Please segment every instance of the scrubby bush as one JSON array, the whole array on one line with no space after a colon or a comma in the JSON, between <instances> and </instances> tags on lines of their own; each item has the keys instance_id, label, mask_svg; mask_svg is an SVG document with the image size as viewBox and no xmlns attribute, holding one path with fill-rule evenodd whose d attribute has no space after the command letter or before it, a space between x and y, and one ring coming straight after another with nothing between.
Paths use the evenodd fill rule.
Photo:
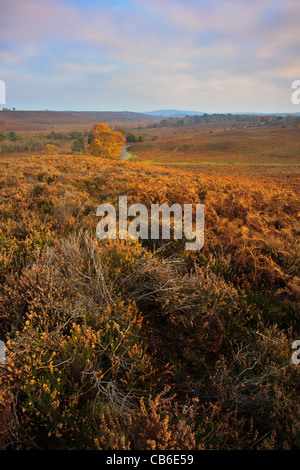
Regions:
<instances>
[{"instance_id":1,"label":"scrubby bush","mask_svg":"<svg viewBox=\"0 0 300 470\"><path fill-rule=\"evenodd\" d=\"M291 363L291 344L299 335L298 299L299 295L299 201L292 186L270 182L267 188L258 178L208 176L197 173L84 157L42 155L17 162L0 162L0 336L7 344L7 364L0 367L0 448L17 449L293 449L299 446L299 407L297 400L298 366ZM140 202L149 206L153 203L205 203L205 246L198 252L186 252L181 241L114 240L100 241L95 236L97 205L103 202L117 203L119 195L128 194L128 203Z\"/></svg>"}]
</instances>

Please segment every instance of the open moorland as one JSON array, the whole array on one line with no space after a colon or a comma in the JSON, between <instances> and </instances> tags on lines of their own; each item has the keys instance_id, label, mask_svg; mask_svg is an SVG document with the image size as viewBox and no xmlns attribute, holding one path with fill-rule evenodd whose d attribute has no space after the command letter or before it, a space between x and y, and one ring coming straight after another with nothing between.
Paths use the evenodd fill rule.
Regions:
<instances>
[{"instance_id":1,"label":"open moorland","mask_svg":"<svg viewBox=\"0 0 300 470\"><path fill-rule=\"evenodd\" d=\"M147 129L144 133L146 141L132 145L131 150L137 161L154 164L162 164L186 166L220 165L239 166L284 167L300 168L300 125L274 125L270 126L236 125L225 129L224 125L216 124L201 125L174 129L175 127Z\"/></svg>"},{"instance_id":2,"label":"open moorland","mask_svg":"<svg viewBox=\"0 0 300 470\"><path fill-rule=\"evenodd\" d=\"M299 339L300 253L299 159L300 151L299 129L294 124L240 128L218 123L183 127L149 127L146 123L126 130L143 136L140 142L128 144L133 158L121 162L80 154L70 155L72 139L52 155L45 155L43 150L21 150L12 154L2 153L0 163L0 335L7 345L7 364L0 367L0 449L226 449L299 449L299 366L291 362L293 341ZM127 195L129 203L205 204L205 243L200 251L185 251L184 240L99 240L96 236L96 209L99 204L109 202L117 206L120 195Z\"/></svg>"},{"instance_id":3,"label":"open moorland","mask_svg":"<svg viewBox=\"0 0 300 470\"><path fill-rule=\"evenodd\" d=\"M80 129L85 130L89 130L92 126L94 122L113 123L113 125L120 125L128 123L131 125L139 125L146 122L154 122L158 119L152 116L149 116L138 113L124 111L124 112L80 112L68 111L64 112L50 111L0 111L0 131L12 131L25 133L59 131L67 131Z\"/></svg>"}]
</instances>

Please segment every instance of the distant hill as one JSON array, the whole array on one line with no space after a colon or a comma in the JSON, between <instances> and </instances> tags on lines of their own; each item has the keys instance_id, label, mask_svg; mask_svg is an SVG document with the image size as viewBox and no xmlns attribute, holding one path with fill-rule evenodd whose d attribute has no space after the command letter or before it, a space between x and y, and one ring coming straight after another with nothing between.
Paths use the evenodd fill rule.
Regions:
<instances>
[{"instance_id":1,"label":"distant hill","mask_svg":"<svg viewBox=\"0 0 300 470\"><path fill-rule=\"evenodd\" d=\"M205 113L193 111L176 110L170 109L172 110L160 110L147 112L143 112L144 115L156 116L163 117L184 117L188 115L189 116L202 115Z\"/></svg>"},{"instance_id":2,"label":"distant hill","mask_svg":"<svg viewBox=\"0 0 300 470\"><path fill-rule=\"evenodd\" d=\"M58 111L0 111L0 131L45 131L52 130L88 129L92 126L94 122L101 122L113 125L132 126L155 120L154 116L138 113L125 111L119 112L106 111L100 112L82 112L68 111L64 112Z\"/></svg>"},{"instance_id":3,"label":"distant hill","mask_svg":"<svg viewBox=\"0 0 300 470\"><path fill-rule=\"evenodd\" d=\"M230 113L226 114L208 114L196 115L181 117L162 117L159 122L155 122L147 125L154 128L157 127L176 127L189 126L198 124L221 123L229 123L237 125L239 123L252 123L257 126L266 125L282 124L298 125L300 121L300 117L293 115L280 116L275 114L269 115L241 114L233 114Z\"/></svg>"},{"instance_id":4,"label":"distant hill","mask_svg":"<svg viewBox=\"0 0 300 470\"><path fill-rule=\"evenodd\" d=\"M145 112L141 113L144 115L159 117L168 118L176 117L181 118L187 116L202 116L207 113L192 111L179 110L171 109L169 110L160 110ZM265 116L275 115L282 116L286 116L290 115L299 116L300 114L299 112L291 113L284 113L280 112L276 113L244 112L243 113L239 112L232 112L228 114L234 115ZM224 113L209 113L209 115L221 114L224 115Z\"/></svg>"}]
</instances>

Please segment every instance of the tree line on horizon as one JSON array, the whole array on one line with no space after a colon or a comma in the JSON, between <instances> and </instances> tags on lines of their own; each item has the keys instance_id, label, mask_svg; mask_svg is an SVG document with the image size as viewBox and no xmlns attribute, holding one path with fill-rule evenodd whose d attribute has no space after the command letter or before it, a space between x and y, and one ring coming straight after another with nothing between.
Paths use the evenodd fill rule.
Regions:
<instances>
[{"instance_id":1,"label":"tree line on horizon","mask_svg":"<svg viewBox=\"0 0 300 470\"><path fill-rule=\"evenodd\" d=\"M182 118L171 117L162 119L157 123L151 123L147 126L148 128L167 127L178 127L199 124L230 122L244 123L246 122L253 123L257 125L266 124L272 124L280 122L290 117L288 116L285 118L279 115L260 115L238 114L233 114L229 113L225 114L220 114L216 113L210 114L204 113L203 115L199 115L191 116L187 115ZM298 120L300 121L300 117Z\"/></svg>"}]
</instances>

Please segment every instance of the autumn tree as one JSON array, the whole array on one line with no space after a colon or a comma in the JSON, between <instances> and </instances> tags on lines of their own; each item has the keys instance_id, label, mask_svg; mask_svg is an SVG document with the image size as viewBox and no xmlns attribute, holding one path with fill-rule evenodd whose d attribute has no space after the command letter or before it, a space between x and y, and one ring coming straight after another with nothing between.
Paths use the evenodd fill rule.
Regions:
<instances>
[{"instance_id":1,"label":"autumn tree","mask_svg":"<svg viewBox=\"0 0 300 470\"><path fill-rule=\"evenodd\" d=\"M126 138L119 132L115 132L110 129L107 125L100 123L95 123L93 128L89 135L89 141L88 149L92 155L110 159L119 159L121 154L122 148L125 144Z\"/></svg>"},{"instance_id":2,"label":"autumn tree","mask_svg":"<svg viewBox=\"0 0 300 470\"><path fill-rule=\"evenodd\" d=\"M58 155L59 148L56 146L54 145L48 144L44 147L44 151L46 155Z\"/></svg>"},{"instance_id":3,"label":"autumn tree","mask_svg":"<svg viewBox=\"0 0 300 470\"><path fill-rule=\"evenodd\" d=\"M118 132L124 135L126 135L126 131L125 128L124 128L120 126L115 126L115 127L114 131Z\"/></svg>"}]
</instances>

